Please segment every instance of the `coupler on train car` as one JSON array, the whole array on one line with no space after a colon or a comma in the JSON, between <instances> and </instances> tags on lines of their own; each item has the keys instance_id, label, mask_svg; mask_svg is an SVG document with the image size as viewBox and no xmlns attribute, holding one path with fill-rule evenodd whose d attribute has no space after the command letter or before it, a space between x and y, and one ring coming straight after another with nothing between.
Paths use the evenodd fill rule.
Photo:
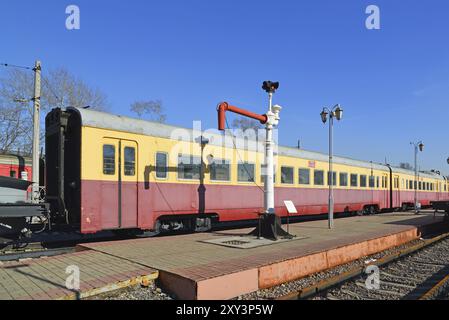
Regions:
<instances>
[{"instance_id":1,"label":"coupler on train car","mask_svg":"<svg viewBox=\"0 0 449 320\"><path fill-rule=\"evenodd\" d=\"M258 226L248 235L255 236L259 238L263 238L271 240L276 241L280 239L291 239L295 237L295 236L289 233L282 228L281 218L275 214L271 213L259 213L259 219Z\"/></svg>"}]
</instances>

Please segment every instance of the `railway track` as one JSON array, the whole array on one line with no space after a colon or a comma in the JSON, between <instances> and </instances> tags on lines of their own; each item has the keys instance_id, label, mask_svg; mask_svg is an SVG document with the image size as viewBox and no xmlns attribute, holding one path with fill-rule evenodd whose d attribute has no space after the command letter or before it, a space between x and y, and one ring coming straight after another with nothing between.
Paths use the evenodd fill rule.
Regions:
<instances>
[{"instance_id":1,"label":"railway track","mask_svg":"<svg viewBox=\"0 0 449 320\"><path fill-rule=\"evenodd\" d=\"M53 256L73 252L77 244L89 242L96 242L120 240L130 238L123 236L119 236L106 232L93 235L81 235L73 232L59 231L60 232L38 234L34 235L30 238L26 238L17 240L6 240L0 244L0 261L12 261L24 259L32 259L47 256Z\"/></svg>"},{"instance_id":2,"label":"railway track","mask_svg":"<svg viewBox=\"0 0 449 320\"><path fill-rule=\"evenodd\" d=\"M275 298L279 300L298 300L302 299L325 300L422 300L449 298L449 233L447 233L422 242L418 244L404 249L393 254L387 255L376 261L372 261L364 267L358 267L319 282L292 293Z\"/></svg>"},{"instance_id":3,"label":"railway track","mask_svg":"<svg viewBox=\"0 0 449 320\"><path fill-rule=\"evenodd\" d=\"M61 247L63 248L40 249L30 249L23 251L11 251L0 253L0 261L16 261L24 259L34 259L44 257L54 256L74 252L76 247Z\"/></svg>"}]
</instances>

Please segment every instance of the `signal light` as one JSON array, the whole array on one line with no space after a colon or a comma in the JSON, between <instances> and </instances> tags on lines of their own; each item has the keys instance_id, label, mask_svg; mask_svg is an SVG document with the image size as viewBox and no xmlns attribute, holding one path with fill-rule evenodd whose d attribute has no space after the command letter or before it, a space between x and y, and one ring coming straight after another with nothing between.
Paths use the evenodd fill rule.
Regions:
<instances>
[{"instance_id":1,"label":"signal light","mask_svg":"<svg viewBox=\"0 0 449 320\"><path fill-rule=\"evenodd\" d=\"M274 93L279 87L279 82L265 81L263 83L262 89L266 91L268 93Z\"/></svg>"}]
</instances>

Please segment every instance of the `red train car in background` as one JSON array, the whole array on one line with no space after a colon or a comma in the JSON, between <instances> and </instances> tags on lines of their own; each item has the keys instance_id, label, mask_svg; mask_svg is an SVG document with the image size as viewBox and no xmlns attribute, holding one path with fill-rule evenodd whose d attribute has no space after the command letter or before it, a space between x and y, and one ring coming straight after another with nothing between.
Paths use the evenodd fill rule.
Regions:
<instances>
[{"instance_id":1,"label":"red train car in background","mask_svg":"<svg viewBox=\"0 0 449 320\"><path fill-rule=\"evenodd\" d=\"M31 181L32 177L32 161L31 157L18 155L19 154L4 153L0 153L0 176L2 176L26 180Z\"/></svg>"}]
</instances>

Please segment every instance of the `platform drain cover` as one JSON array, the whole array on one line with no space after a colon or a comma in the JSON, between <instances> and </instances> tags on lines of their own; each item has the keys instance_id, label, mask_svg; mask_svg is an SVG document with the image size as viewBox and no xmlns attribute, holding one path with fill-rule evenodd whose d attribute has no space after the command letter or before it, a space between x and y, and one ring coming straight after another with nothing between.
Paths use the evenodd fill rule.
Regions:
<instances>
[{"instance_id":1,"label":"platform drain cover","mask_svg":"<svg viewBox=\"0 0 449 320\"><path fill-rule=\"evenodd\" d=\"M221 243L225 244L238 246L246 244L248 244L251 242L247 241L234 240L230 240L228 241L224 241Z\"/></svg>"},{"instance_id":2,"label":"platform drain cover","mask_svg":"<svg viewBox=\"0 0 449 320\"><path fill-rule=\"evenodd\" d=\"M281 243L300 240L307 238L305 237L296 237L292 239L280 239L276 241L272 241L268 239L260 238L249 236L242 236L224 237L220 236L214 239L204 240L200 240L199 242L228 247L234 248L245 249L250 249L263 246L280 244Z\"/></svg>"}]
</instances>

